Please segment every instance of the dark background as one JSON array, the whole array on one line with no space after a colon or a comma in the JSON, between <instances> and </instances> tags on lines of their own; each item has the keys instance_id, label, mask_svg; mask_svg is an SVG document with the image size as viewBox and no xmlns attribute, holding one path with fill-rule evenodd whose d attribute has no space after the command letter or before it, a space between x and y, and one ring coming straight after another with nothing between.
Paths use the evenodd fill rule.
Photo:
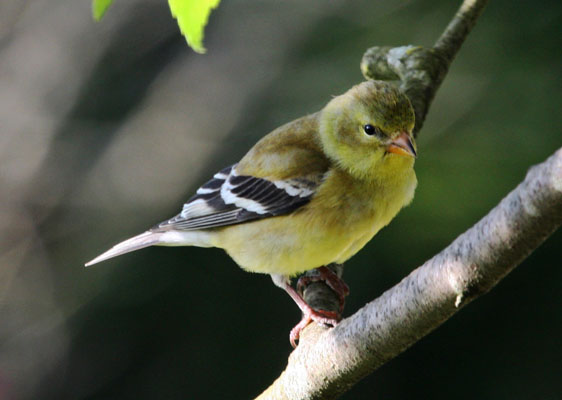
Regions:
<instances>
[{"instance_id":1,"label":"dark background","mask_svg":"<svg viewBox=\"0 0 562 400\"><path fill-rule=\"evenodd\" d=\"M449 21L461 1L226 1L212 14L205 43L209 54L197 55L187 47L164 1L117 1L98 25L91 20L89 1L8 1L0 5L0 399L246 399L255 397L281 373L291 350L287 336L300 314L288 296L271 284L270 277L242 272L220 249L150 248L86 269L82 264L118 242L178 213L183 202L216 170L237 161L254 142L280 124L320 109L330 98L362 80L358 62L370 45L432 44ZM528 167L544 160L561 146L562 3L558 0L540 2L492 0L461 51L434 102L418 141L420 156L416 164L419 185L414 202L347 264L345 276L351 290L346 309L347 316L393 285L475 223L523 179ZM343 399L562 399L561 232L557 232L497 287L344 395Z\"/></svg>"}]
</instances>

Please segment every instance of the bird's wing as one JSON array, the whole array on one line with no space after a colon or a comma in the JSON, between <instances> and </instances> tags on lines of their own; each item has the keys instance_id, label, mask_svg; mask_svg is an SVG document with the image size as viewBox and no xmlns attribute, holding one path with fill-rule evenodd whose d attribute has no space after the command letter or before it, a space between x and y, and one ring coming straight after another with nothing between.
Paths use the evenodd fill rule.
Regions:
<instances>
[{"instance_id":1,"label":"bird's wing","mask_svg":"<svg viewBox=\"0 0 562 400\"><path fill-rule=\"evenodd\" d=\"M196 194L185 203L181 213L176 216L153 227L152 231L181 230L185 231L225 226L289 213L308 203L323 180L325 172L316 172L310 176L278 180L273 180L247 175L238 174L236 164L222 170L197 190Z\"/></svg>"}]
</instances>

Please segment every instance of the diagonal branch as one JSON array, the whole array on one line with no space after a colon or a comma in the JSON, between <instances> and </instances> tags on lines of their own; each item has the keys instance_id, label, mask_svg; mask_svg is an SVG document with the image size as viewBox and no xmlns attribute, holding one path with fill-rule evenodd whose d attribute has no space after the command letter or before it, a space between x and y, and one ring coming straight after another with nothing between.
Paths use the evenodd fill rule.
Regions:
<instances>
[{"instance_id":1,"label":"diagonal branch","mask_svg":"<svg viewBox=\"0 0 562 400\"><path fill-rule=\"evenodd\" d=\"M302 341L290 357L286 371L257 399L333 399L347 390L362 378L402 352L448 319L462 307L489 290L514 268L562 224L562 148L543 163L530 169L524 181L506 197L485 217L455 240L452 244L414 271L395 286L332 329L314 325L304 331Z\"/></svg>"},{"instance_id":2,"label":"diagonal branch","mask_svg":"<svg viewBox=\"0 0 562 400\"><path fill-rule=\"evenodd\" d=\"M362 378L409 347L437 327L470 301L488 291L562 224L562 148L544 163L531 169L525 180L483 219L457 239L447 248L413 272L400 283L331 330L313 324L304 331L299 346L291 355L286 370L258 399L335 399ZM416 116L415 134L419 133L435 94L445 76L452 61L486 5L487 0L464 0L456 15L432 48L410 46L396 47L373 47L366 52L361 63L362 72L367 79L397 80L412 102ZM318 284L304 291L305 299L314 299L321 304L329 304L330 300L321 297L335 295Z\"/></svg>"}]
</instances>

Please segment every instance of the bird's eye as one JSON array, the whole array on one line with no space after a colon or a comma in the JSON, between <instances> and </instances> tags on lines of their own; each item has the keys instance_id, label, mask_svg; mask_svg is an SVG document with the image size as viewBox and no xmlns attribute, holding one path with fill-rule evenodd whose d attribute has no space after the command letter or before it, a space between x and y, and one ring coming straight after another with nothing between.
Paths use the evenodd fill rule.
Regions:
<instances>
[{"instance_id":1,"label":"bird's eye","mask_svg":"<svg viewBox=\"0 0 562 400\"><path fill-rule=\"evenodd\" d=\"M375 135L380 136L382 135L382 131L378 128L370 124L366 124L363 128L365 133L370 136Z\"/></svg>"}]
</instances>

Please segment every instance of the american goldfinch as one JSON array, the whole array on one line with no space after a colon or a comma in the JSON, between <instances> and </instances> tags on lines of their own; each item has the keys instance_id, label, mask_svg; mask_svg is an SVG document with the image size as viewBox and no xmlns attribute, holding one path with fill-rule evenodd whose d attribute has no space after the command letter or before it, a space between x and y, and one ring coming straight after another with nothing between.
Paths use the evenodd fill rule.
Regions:
<instances>
[{"instance_id":1,"label":"american goldfinch","mask_svg":"<svg viewBox=\"0 0 562 400\"><path fill-rule=\"evenodd\" d=\"M243 270L271 275L275 284L287 291L304 313L303 321L290 333L293 345L302 328L312 320L335 325L337 318L330 312L311 309L290 284L289 278L305 271L335 263L343 263L356 253L405 206L411 202L417 183L413 168L417 149L411 132L414 126L414 111L408 98L391 84L380 81L366 81L355 86L344 94L333 98L321 111L298 119L276 129L264 137L237 163L218 172L189 199L179 214L139 235L120 243L86 264L91 265L112 257L150 246L194 246L223 248ZM341 295L347 289L324 267L320 276Z\"/></svg>"}]
</instances>

